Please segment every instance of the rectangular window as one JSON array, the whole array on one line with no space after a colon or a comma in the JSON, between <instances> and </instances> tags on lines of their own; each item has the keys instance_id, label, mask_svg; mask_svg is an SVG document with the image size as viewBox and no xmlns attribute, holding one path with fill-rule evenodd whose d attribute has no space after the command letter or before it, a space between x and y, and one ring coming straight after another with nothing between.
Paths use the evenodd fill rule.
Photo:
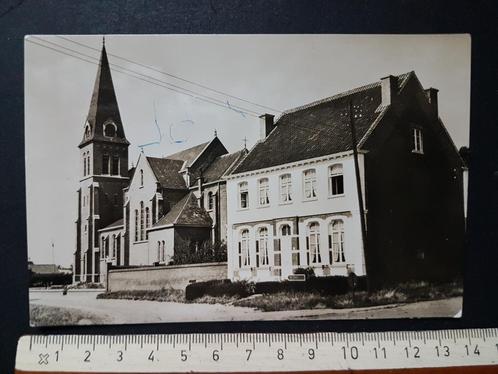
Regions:
<instances>
[{"instance_id":1,"label":"rectangular window","mask_svg":"<svg viewBox=\"0 0 498 374\"><path fill-rule=\"evenodd\" d=\"M316 198L317 194L316 193L316 173L314 169L309 169L311 170L306 170L304 173L304 198L307 200Z\"/></svg>"},{"instance_id":2,"label":"rectangular window","mask_svg":"<svg viewBox=\"0 0 498 374\"><path fill-rule=\"evenodd\" d=\"M239 268L246 267L250 266L250 262L249 241L249 231L244 229L241 233L240 237L239 246Z\"/></svg>"},{"instance_id":3,"label":"rectangular window","mask_svg":"<svg viewBox=\"0 0 498 374\"><path fill-rule=\"evenodd\" d=\"M340 195L344 194L344 182L342 165L338 164L329 167L329 196L333 196Z\"/></svg>"},{"instance_id":4,"label":"rectangular window","mask_svg":"<svg viewBox=\"0 0 498 374\"><path fill-rule=\"evenodd\" d=\"M413 152L423 154L423 137L422 130L418 128L414 128L413 131L413 139L414 145Z\"/></svg>"},{"instance_id":5,"label":"rectangular window","mask_svg":"<svg viewBox=\"0 0 498 374\"><path fill-rule=\"evenodd\" d=\"M321 263L320 248L320 226L316 223L311 223L308 228L307 245L307 255L308 265L317 264Z\"/></svg>"},{"instance_id":6,"label":"rectangular window","mask_svg":"<svg viewBox=\"0 0 498 374\"><path fill-rule=\"evenodd\" d=\"M247 182L243 182L239 184L239 205L241 209L243 209L248 208L249 204L248 197L249 199L248 186Z\"/></svg>"},{"instance_id":7,"label":"rectangular window","mask_svg":"<svg viewBox=\"0 0 498 374\"><path fill-rule=\"evenodd\" d=\"M260 206L264 206L269 205L269 183L268 178L264 178L259 180L258 185L258 190L259 204Z\"/></svg>"},{"instance_id":8,"label":"rectangular window","mask_svg":"<svg viewBox=\"0 0 498 374\"><path fill-rule=\"evenodd\" d=\"M330 264L337 263L345 263L344 246L344 225L342 220L335 220L330 223L329 229L329 260Z\"/></svg>"},{"instance_id":9,"label":"rectangular window","mask_svg":"<svg viewBox=\"0 0 498 374\"><path fill-rule=\"evenodd\" d=\"M136 243L139 239L139 225L138 227L139 221L139 214L138 210L135 210L135 236L134 238Z\"/></svg>"},{"instance_id":10,"label":"rectangular window","mask_svg":"<svg viewBox=\"0 0 498 374\"><path fill-rule=\"evenodd\" d=\"M291 175L289 174L285 174L280 177L280 202L283 203L288 203L292 201L292 188Z\"/></svg>"},{"instance_id":11,"label":"rectangular window","mask_svg":"<svg viewBox=\"0 0 498 374\"><path fill-rule=\"evenodd\" d=\"M102 174L107 175L105 174L109 174L109 156L107 155L103 155L102 162Z\"/></svg>"},{"instance_id":12,"label":"rectangular window","mask_svg":"<svg viewBox=\"0 0 498 374\"><path fill-rule=\"evenodd\" d=\"M114 156L112 160L111 175L119 175L119 158L118 156Z\"/></svg>"}]
</instances>

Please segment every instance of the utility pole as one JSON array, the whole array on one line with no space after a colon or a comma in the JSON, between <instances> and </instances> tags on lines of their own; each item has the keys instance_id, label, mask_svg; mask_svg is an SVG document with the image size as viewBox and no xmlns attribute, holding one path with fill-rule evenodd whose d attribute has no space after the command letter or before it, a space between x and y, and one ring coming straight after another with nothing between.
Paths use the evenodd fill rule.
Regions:
<instances>
[{"instance_id":1,"label":"utility pole","mask_svg":"<svg viewBox=\"0 0 498 374\"><path fill-rule=\"evenodd\" d=\"M359 207L360 217L361 230L365 264L366 269L367 267L367 242L366 227L364 206L362 190L358 158L358 154L356 132L354 121L353 104L351 99L349 102L349 120L354 161L357 190ZM371 291L370 286L369 276L371 276L367 270L366 284L367 282L367 291L370 292Z\"/></svg>"}]
</instances>

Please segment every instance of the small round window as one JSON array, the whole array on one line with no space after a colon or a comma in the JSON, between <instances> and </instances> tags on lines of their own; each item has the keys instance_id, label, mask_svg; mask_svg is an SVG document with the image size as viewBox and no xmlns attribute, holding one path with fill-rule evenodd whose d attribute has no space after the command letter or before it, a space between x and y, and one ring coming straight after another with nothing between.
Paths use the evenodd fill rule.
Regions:
<instances>
[{"instance_id":1,"label":"small round window","mask_svg":"<svg viewBox=\"0 0 498 374\"><path fill-rule=\"evenodd\" d=\"M113 123L109 123L105 125L104 126L104 135L107 137L114 137L116 134L116 128L114 124Z\"/></svg>"}]
</instances>

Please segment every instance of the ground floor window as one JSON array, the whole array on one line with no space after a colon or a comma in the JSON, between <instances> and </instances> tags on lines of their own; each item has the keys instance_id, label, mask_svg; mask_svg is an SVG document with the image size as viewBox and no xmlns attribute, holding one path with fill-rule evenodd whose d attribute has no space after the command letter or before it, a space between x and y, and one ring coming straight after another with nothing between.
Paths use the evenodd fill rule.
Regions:
<instances>
[{"instance_id":1,"label":"ground floor window","mask_svg":"<svg viewBox=\"0 0 498 374\"><path fill-rule=\"evenodd\" d=\"M344 225L342 220L333 220L329 226L329 256L330 264L337 263L345 263L344 246Z\"/></svg>"},{"instance_id":2,"label":"ground floor window","mask_svg":"<svg viewBox=\"0 0 498 374\"><path fill-rule=\"evenodd\" d=\"M320 227L317 222L309 223L308 230L308 234L306 238L307 246L307 261L309 265L317 264L321 263L320 249L319 245L320 241Z\"/></svg>"},{"instance_id":3,"label":"ground floor window","mask_svg":"<svg viewBox=\"0 0 498 374\"><path fill-rule=\"evenodd\" d=\"M256 244L256 267L263 266L269 266L268 245L268 229L264 227L259 229Z\"/></svg>"},{"instance_id":4,"label":"ground floor window","mask_svg":"<svg viewBox=\"0 0 498 374\"><path fill-rule=\"evenodd\" d=\"M241 232L240 236L239 245L239 268L246 267L250 266L250 262L249 241L249 231L246 229Z\"/></svg>"}]
</instances>

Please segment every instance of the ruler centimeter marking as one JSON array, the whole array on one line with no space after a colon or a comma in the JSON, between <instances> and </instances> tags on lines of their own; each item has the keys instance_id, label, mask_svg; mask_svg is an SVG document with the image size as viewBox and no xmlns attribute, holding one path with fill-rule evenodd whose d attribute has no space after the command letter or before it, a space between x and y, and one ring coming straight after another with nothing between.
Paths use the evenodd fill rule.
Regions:
<instances>
[{"instance_id":1,"label":"ruler centimeter marking","mask_svg":"<svg viewBox=\"0 0 498 374\"><path fill-rule=\"evenodd\" d=\"M71 372L88 373L166 373L201 372L279 372L361 370L377 370L407 368L434 368L496 365L498 373L498 328L486 329L466 329L454 330L346 333L323 332L298 334L272 333L242 333L150 335L44 335L24 336L19 340L16 361L16 373Z\"/></svg>"}]
</instances>

